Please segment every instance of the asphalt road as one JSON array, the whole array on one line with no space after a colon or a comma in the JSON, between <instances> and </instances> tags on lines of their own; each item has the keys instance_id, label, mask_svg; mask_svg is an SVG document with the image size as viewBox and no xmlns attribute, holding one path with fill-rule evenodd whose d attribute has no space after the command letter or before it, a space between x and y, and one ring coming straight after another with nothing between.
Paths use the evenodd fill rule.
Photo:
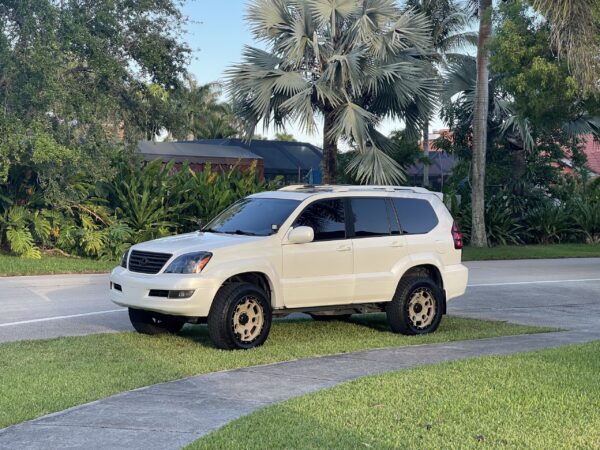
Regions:
<instances>
[{"instance_id":1,"label":"asphalt road","mask_svg":"<svg viewBox=\"0 0 600 450\"><path fill-rule=\"evenodd\" d=\"M469 317L503 320L524 324L553 326L571 329L596 330L600 328L600 258L579 259L502 261L475 262L467 263L470 270L469 287L465 296L451 301L448 306L448 313ZM132 330L125 311L108 301L108 275L56 275L49 276L15 277L0 278L0 342L28 339L41 339L61 336Z\"/></svg>"}]
</instances>

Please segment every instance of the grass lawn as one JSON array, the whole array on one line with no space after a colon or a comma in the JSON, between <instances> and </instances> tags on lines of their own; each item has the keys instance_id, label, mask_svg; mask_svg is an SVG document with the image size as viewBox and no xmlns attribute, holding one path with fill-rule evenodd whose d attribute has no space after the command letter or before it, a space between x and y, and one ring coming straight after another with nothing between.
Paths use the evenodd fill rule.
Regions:
<instances>
[{"instance_id":1,"label":"grass lawn","mask_svg":"<svg viewBox=\"0 0 600 450\"><path fill-rule=\"evenodd\" d=\"M465 247L463 251L463 261L498 260L533 259L556 258L600 257L600 244L553 244L551 245L535 245L501 246L489 248L481 248Z\"/></svg>"},{"instance_id":2,"label":"grass lawn","mask_svg":"<svg viewBox=\"0 0 600 450\"><path fill-rule=\"evenodd\" d=\"M0 276L27 275L57 274L78 273L103 273L108 272L118 265L118 262L110 261L102 261L86 258L72 258L57 256L43 256L42 259L26 259L0 253Z\"/></svg>"},{"instance_id":3,"label":"grass lawn","mask_svg":"<svg viewBox=\"0 0 600 450\"><path fill-rule=\"evenodd\" d=\"M533 328L505 323L446 317L438 331L426 336L408 337L391 333L382 313L357 318L350 322L318 322L310 320L293 320L274 323L271 333L265 345L254 350L229 352L214 349L209 342L206 326L186 327L180 336L148 336L131 333L102 334L79 337L70 337L41 341L30 341L0 344L0 428L42 415L134 388L197 374L306 357L347 352L373 348L411 345L548 331L549 329Z\"/></svg>"},{"instance_id":4,"label":"grass lawn","mask_svg":"<svg viewBox=\"0 0 600 450\"><path fill-rule=\"evenodd\" d=\"M298 448L356 449L511 448L555 449L562 448L599 449L600 445L600 341L594 343L512 356L489 357L442 364L364 378L263 409L233 422L191 445L188 449L238 448L263 449Z\"/></svg>"}]
</instances>

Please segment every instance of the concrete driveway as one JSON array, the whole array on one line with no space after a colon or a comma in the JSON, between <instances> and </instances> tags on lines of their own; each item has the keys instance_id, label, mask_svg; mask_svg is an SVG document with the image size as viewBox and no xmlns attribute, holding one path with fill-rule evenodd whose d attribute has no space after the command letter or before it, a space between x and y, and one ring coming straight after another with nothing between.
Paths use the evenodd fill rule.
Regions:
<instances>
[{"instance_id":1,"label":"concrete driveway","mask_svg":"<svg viewBox=\"0 0 600 450\"><path fill-rule=\"evenodd\" d=\"M600 329L600 258L581 259L532 260L512 261L491 261L466 263L470 270L469 286L466 295L449 303L448 310L449 314L480 318L503 320L530 325L546 325L574 329ZM0 341L49 338L61 336L132 330L125 311L108 301L108 275L56 275L49 276L15 277L0 278Z\"/></svg>"}]
</instances>

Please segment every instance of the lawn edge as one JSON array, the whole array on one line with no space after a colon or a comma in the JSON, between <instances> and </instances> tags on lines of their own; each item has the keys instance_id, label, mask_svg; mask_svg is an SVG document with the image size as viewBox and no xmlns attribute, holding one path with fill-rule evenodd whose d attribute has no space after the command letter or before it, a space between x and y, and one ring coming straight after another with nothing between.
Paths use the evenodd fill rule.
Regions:
<instances>
[{"instance_id":1,"label":"lawn edge","mask_svg":"<svg viewBox=\"0 0 600 450\"><path fill-rule=\"evenodd\" d=\"M119 392L91 401L69 407L63 410L52 412L4 427L0 429L0 436L6 431L15 427L44 418L57 416L107 399L124 395L127 393L144 390L151 387L178 381L182 381L204 375L230 372L245 369L274 366L291 362L309 359L315 359L348 355L356 353L389 349L396 348L416 348L425 346L456 343L462 342L492 340L506 337L525 336L536 334L561 333L567 332L572 330L561 329L550 327L546 327L517 324L503 320L476 319L466 317L454 316L459 318L501 323L505 323L517 326L525 326L531 328L530 332L515 334L509 334L491 337L484 337L475 339L442 341L433 343L421 344L415 344L400 346L374 347L354 351L337 353L323 354L298 358L294 358L262 364L244 366L207 372L203 372L189 375L181 378L176 378ZM31 342L50 341L58 339L84 337L89 335L82 336L63 336L54 338L37 340L12 341L0 343L0 347L4 344L9 344L15 342Z\"/></svg>"}]
</instances>

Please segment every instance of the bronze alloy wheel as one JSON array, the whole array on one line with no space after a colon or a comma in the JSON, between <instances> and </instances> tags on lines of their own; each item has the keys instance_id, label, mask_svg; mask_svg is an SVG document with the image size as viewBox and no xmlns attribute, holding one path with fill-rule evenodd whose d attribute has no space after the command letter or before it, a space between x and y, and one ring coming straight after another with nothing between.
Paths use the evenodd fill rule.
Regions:
<instances>
[{"instance_id":1,"label":"bronze alloy wheel","mask_svg":"<svg viewBox=\"0 0 600 450\"><path fill-rule=\"evenodd\" d=\"M436 303L433 294L428 288L422 287L415 290L411 296L408 305L408 310L409 318L413 326L418 329L424 329L431 325L436 315Z\"/></svg>"},{"instance_id":2,"label":"bronze alloy wheel","mask_svg":"<svg viewBox=\"0 0 600 450\"><path fill-rule=\"evenodd\" d=\"M263 328L264 322L264 312L259 300L251 296L246 296L239 302L234 311L232 320L233 332L241 342L248 343L253 341L259 337Z\"/></svg>"}]
</instances>

